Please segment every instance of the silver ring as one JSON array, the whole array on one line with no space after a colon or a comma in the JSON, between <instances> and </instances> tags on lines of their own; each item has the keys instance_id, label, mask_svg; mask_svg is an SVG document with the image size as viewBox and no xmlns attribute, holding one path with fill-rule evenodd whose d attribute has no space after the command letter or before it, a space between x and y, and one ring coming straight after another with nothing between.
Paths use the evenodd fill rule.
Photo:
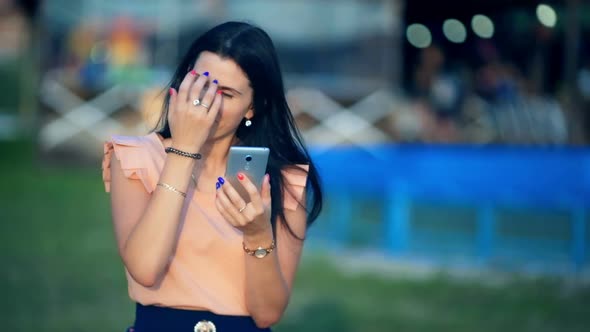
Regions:
<instances>
[{"instance_id":1,"label":"silver ring","mask_svg":"<svg viewBox=\"0 0 590 332\"><path fill-rule=\"evenodd\" d=\"M207 109L208 111L210 106L210 105L204 103L200 103L200 107L201 106Z\"/></svg>"},{"instance_id":2,"label":"silver ring","mask_svg":"<svg viewBox=\"0 0 590 332\"><path fill-rule=\"evenodd\" d=\"M194 102L192 102L194 106L197 106L201 104L201 102L198 98L194 100L192 101Z\"/></svg>"},{"instance_id":3,"label":"silver ring","mask_svg":"<svg viewBox=\"0 0 590 332\"><path fill-rule=\"evenodd\" d=\"M247 205L246 203L244 206L245 207L243 207L237 211L240 213L244 210L246 209Z\"/></svg>"}]
</instances>

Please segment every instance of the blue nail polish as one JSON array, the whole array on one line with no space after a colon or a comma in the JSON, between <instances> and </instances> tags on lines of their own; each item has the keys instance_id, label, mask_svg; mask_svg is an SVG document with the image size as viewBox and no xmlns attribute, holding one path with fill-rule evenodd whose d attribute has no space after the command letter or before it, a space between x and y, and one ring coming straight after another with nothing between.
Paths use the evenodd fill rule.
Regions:
<instances>
[{"instance_id":1,"label":"blue nail polish","mask_svg":"<svg viewBox=\"0 0 590 332\"><path fill-rule=\"evenodd\" d=\"M203 75L205 76L209 76L209 72L204 72Z\"/></svg>"},{"instance_id":2,"label":"blue nail polish","mask_svg":"<svg viewBox=\"0 0 590 332\"><path fill-rule=\"evenodd\" d=\"M218 189L222 186L221 185L218 181L216 184L216 189Z\"/></svg>"},{"instance_id":3,"label":"blue nail polish","mask_svg":"<svg viewBox=\"0 0 590 332\"><path fill-rule=\"evenodd\" d=\"M222 177L218 177L218 181L222 186L225 182L225 181Z\"/></svg>"},{"instance_id":4,"label":"blue nail polish","mask_svg":"<svg viewBox=\"0 0 590 332\"><path fill-rule=\"evenodd\" d=\"M214 85L215 84L218 84L218 80L214 79L216 80L213 80Z\"/></svg>"}]
</instances>

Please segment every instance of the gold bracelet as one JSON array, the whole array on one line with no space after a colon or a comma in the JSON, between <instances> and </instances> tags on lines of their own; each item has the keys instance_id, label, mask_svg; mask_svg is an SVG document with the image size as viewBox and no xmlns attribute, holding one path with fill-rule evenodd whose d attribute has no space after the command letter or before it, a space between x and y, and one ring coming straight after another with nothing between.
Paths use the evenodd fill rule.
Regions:
<instances>
[{"instance_id":1,"label":"gold bracelet","mask_svg":"<svg viewBox=\"0 0 590 332\"><path fill-rule=\"evenodd\" d=\"M269 248L267 248L259 247L253 250L246 247L245 243L243 241L243 248L246 253L251 256L254 256L258 258L263 258L268 254L272 252L275 248L275 243L274 239L273 239Z\"/></svg>"},{"instance_id":2,"label":"gold bracelet","mask_svg":"<svg viewBox=\"0 0 590 332\"><path fill-rule=\"evenodd\" d=\"M160 186L166 189L177 193L183 196L184 197L186 197L186 193L183 192L170 185L166 183L158 183L157 186Z\"/></svg>"}]
</instances>

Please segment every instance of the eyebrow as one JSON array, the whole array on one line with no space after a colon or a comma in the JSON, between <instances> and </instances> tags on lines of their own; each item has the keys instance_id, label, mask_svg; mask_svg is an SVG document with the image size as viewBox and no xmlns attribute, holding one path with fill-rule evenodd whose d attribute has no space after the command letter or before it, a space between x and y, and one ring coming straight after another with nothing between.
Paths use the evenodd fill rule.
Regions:
<instances>
[{"instance_id":1,"label":"eyebrow","mask_svg":"<svg viewBox=\"0 0 590 332\"><path fill-rule=\"evenodd\" d=\"M220 85L219 88L222 89L230 90L235 92L241 95L243 94L239 91L233 88L226 86L224 86Z\"/></svg>"}]
</instances>

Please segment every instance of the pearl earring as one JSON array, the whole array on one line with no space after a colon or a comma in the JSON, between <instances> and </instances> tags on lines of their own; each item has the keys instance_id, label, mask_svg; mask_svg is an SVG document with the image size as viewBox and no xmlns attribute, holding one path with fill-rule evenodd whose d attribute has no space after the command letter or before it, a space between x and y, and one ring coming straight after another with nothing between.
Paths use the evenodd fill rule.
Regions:
<instances>
[{"instance_id":1,"label":"pearl earring","mask_svg":"<svg viewBox=\"0 0 590 332\"><path fill-rule=\"evenodd\" d=\"M250 127L252 125L252 121L249 119L248 118L245 122L245 126L248 127Z\"/></svg>"}]
</instances>

